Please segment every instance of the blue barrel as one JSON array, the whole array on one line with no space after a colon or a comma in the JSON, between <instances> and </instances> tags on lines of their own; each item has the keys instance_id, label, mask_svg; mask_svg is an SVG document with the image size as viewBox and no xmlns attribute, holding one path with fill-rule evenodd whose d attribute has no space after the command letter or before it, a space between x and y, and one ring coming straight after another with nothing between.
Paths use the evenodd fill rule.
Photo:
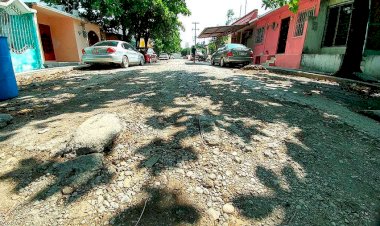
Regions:
<instances>
[{"instance_id":1,"label":"blue barrel","mask_svg":"<svg viewBox=\"0 0 380 226\"><path fill-rule=\"evenodd\" d=\"M18 89L14 71L13 68L9 49L7 41L7 37L1 37L0 35L0 100L5 100L19 96L18 95Z\"/></svg>"}]
</instances>

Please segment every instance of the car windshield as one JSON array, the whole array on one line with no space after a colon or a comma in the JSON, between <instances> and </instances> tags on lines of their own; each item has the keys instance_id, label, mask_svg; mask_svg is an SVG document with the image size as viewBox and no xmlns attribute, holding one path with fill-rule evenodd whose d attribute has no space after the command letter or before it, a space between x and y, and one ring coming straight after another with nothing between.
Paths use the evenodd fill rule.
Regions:
<instances>
[{"instance_id":1,"label":"car windshield","mask_svg":"<svg viewBox=\"0 0 380 226\"><path fill-rule=\"evenodd\" d=\"M115 47L119 44L118 43L117 41L103 41L105 42L100 42L95 44L94 46L111 46Z\"/></svg>"},{"instance_id":2,"label":"car windshield","mask_svg":"<svg viewBox=\"0 0 380 226\"><path fill-rule=\"evenodd\" d=\"M242 48L246 49L247 47L241 44L228 44L227 47L229 49Z\"/></svg>"},{"instance_id":3,"label":"car windshield","mask_svg":"<svg viewBox=\"0 0 380 226\"><path fill-rule=\"evenodd\" d=\"M152 49L148 49L147 53L150 54L154 54L154 50Z\"/></svg>"}]
</instances>

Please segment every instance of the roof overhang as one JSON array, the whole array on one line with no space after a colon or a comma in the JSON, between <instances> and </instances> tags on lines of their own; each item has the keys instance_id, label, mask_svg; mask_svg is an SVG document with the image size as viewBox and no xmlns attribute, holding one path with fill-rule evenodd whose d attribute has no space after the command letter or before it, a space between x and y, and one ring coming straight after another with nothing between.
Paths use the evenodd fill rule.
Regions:
<instances>
[{"instance_id":1,"label":"roof overhang","mask_svg":"<svg viewBox=\"0 0 380 226\"><path fill-rule=\"evenodd\" d=\"M67 13L57 9L49 6L43 3L42 3L36 2L38 3L33 3L33 9L37 10L37 13L39 13L54 17L69 18L80 21L84 21L85 20L81 18L72 14Z\"/></svg>"},{"instance_id":2,"label":"roof overhang","mask_svg":"<svg viewBox=\"0 0 380 226\"><path fill-rule=\"evenodd\" d=\"M19 0L0 0L0 8L4 9L8 14L12 15L16 15L28 13L36 13L36 11L30 8L23 2Z\"/></svg>"},{"instance_id":3,"label":"roof overhang","mask_svg":"<svg viewBox=\"0 0 380 226\"><path fill-rule=\"evenodd\" d=\"M242 24L244 25L233 25L225 26L209 27L205 28L198 37L199 38L204 38L219 37L228 35L237 31L247 26L247 24Z\"/></svg>"}]
</instances>

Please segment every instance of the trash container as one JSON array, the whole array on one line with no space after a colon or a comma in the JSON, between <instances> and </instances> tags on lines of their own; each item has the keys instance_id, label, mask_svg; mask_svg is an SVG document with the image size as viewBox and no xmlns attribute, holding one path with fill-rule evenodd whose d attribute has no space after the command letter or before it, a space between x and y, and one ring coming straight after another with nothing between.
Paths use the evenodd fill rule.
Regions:
<instances>
[{"instance_id":1,"label":"trash container","mask_svg":"<svg viewBox=\"0 0 380 226\"><path fill-rule=\"evenodd\" d=\"M9 49L7 39L7 37L4 37L0 36L0 101L5 100L19 96L18 95L18 89L16 81L15 74L13 68Z\"/></svg>"}]
</instances>

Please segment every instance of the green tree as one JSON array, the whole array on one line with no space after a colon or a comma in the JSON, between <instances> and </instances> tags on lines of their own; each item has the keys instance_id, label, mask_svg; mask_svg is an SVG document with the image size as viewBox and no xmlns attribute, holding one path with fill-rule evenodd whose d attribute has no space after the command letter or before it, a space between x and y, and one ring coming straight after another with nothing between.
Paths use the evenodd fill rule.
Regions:
<instances>
[{"instance_id":1,"label":"green tree","mask_svg":"<svg viewBox=\"0 0 380 226\"><path fill-rule=\"evenodd\" d=\"M225 45L228 39L228 37L226 36L222 36L220 37L215 37L210 41L208 46L209 48L209 52L212 54L219 48L224 45ZM228 9L226 17L227 17L225 25L229 25L237 18L234 18L234 12L232 9Z\"/></svg>"},{"instance_id":2,"label":"green tree","mask_svg":"<svg viewBox=\"0 0 380 226\"><path fill-rule=\"evenodd\" d=\"M227 12L227 18L226 25L228 25L232 24L233 21L237 19L233 17L235 16L235 14L233 10L231 9L230 8Z\"/></svg>"},{"instance_id":3,"label":"green tree","mask_svg":"<svg viewBox=\"0 0 380 226\"><path fill-rule=\"evenodd\" d=\"M370 0L354 0L353 6L352 17L352 23L349 32L346 51L343 60L341 67L335 75L342 77L357 79L356 73L362 72L360 66L362 60L362 56L364 47L366 34L370 11ZM294 12L298 11L299 1L301 0L263 0L263 5L270 8L276 8L281 6L288 5L290 10Z\"/></svg>"},{"instance_id":4,"label":"green tree","mask_svg":"<svg viewBox=\"0 0 380 226\"><path fill-rule=\"evenodd\" d=\"M101 25L104 30L118 33L121 29L123 35L123 39L129 41L133 35L139 44L140 38L144 38L146 43L148 43L149 38L163 39L168 37L173 41L177 41L176 32L183 27L178 18L179 15L190 15L190 12L187 7L185 0L44 0L48 3L53 4L62 4L71 6L69 12L76 8L79 8L83 11L82 16L90 21ZM167 43L165 40L163 43Z\"/></svg>"}]
</instances>

